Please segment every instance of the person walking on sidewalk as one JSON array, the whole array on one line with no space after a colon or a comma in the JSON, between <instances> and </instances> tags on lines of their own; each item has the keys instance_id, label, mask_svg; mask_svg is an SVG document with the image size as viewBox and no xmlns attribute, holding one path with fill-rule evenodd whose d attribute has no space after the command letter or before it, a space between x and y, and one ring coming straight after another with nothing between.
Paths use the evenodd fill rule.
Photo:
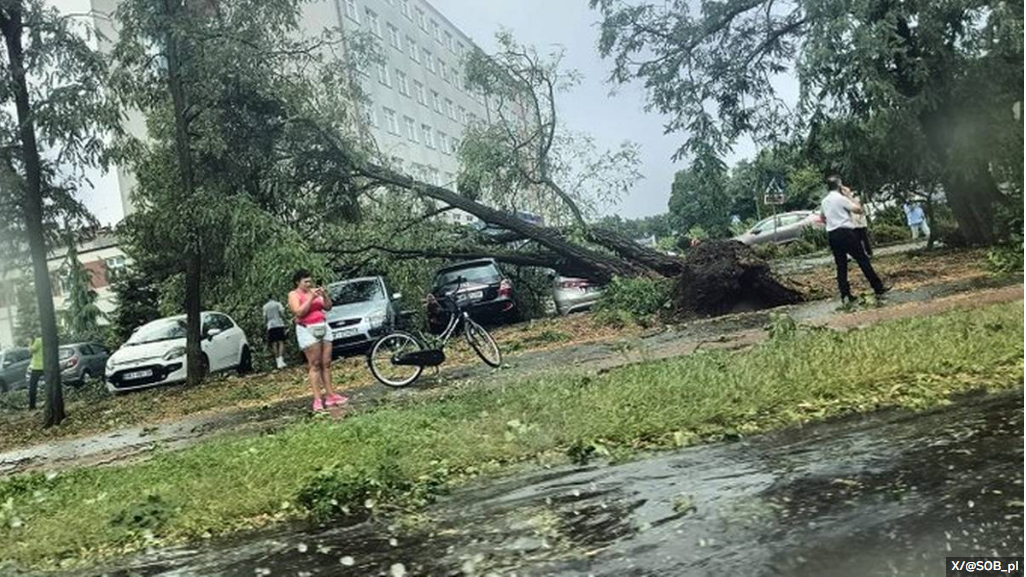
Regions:
<instances>
[{"instance_id":1,"label":"person walking on sidewalk","mask_svg":"<svg viewBox=\"0 0 1026 577\"><path fill-rule=\"evenodd\" d=\"M275 357L276 368L280 369L285 368L284 354L286 318L285 316L286 312L284 306L271 295L268 295L268 301L264 304L262 309L267 331L266 334L266 340Z\"/></svg>"},{"instance_id":2,"label":"person walking on sidewalk","mask_svg":"<svg viewBox=\"0 0 1026 577\"><path fill-rule=\"evenodd\" d=\"M842 192L843 182L839 176L833 175L826 180L828 191L822 202L821 208L825 219L829 243L837 270L837 280L842 302L847 303L854 301L848 279L848 258L849 254L856 262L878 296L887 292L889 288L885 286L873 268L855 231L855 225L852 218L852 214L862 214L863 210L859 203L850 199Z\"/></svg>"},{"instance_id":3,"label":"person walking on sidewalk","mask_svg":"<svg viewBox=\"0 0 1026 577\"><path fill-rule=\"evenodd\" d=\"M308 362L309 378L314 399L313 404L313 412L319 412L330 406L345 404L349 399L336 393L331 383L332 334L324 311L331 310L332 304L324 287L315 287L310 272L301 268L292 278L296 288L289 294L288 300L290 308L296 318L296 336L299 347L303 352ZM323 400L321 392L322 387L324 391Z\"/></svg>"},{"instance_id":4,"label":"person walking on sidewalk","mask_svg":"<svg viewBox=\"0 0 1026 577\"><path fill-rule=\"evenodd\" d=\"M924 211L918 202L911 203L906 202L903 207L907 220L908 227L910 228L913 240L917 240L921 234L928 238L930 237L930 229Z\"/></svg>"},{"instance_id":5,"label":"person walking on sidewalk","mask_svg":"<svg viewBox=\"0 0 1026 577\"><path fill-rule=\"evenodd\" d=\"M42 338L37 336L32 341L30 345L31 358L30 365L30 371L28 387L29 401L29 409L34 410L36 406L38 384L44 374L44 362L43 343Z\"/></svg>"}]
</instances>

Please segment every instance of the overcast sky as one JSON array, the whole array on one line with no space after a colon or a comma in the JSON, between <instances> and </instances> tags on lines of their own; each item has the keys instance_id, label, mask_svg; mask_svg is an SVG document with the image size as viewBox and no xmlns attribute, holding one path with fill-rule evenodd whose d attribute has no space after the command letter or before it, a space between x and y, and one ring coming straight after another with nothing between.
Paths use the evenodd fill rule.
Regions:
<instances>
[{"instance_id":1,"label":"overcast sky","mask_svg":"<svg viewBox=\"0 0 1026 577\"><path fill-rule=\"evenodd\" d=\"M645 99L644 90L637 85L616 87L616 95L610 95L612 86L606 82L611 65L600 58L597 49L599 14L589 9L587 0L429 0L435 7L487 51L495 49L494 34L500 27L510 28L519 42L535 45L542 54L559 44L566 48L564 66L580 71L584 80L570 93L561 96L559 113L570 129L591 133L602 148L615 148L625 139L641 145L641 172L644 176L618 205L605 211L629 218L665 212L674 173L684 166L671 162L671 156L683 141L682 134L663 135L664 116L644 111Z\"/></svg>"}]
</instances>

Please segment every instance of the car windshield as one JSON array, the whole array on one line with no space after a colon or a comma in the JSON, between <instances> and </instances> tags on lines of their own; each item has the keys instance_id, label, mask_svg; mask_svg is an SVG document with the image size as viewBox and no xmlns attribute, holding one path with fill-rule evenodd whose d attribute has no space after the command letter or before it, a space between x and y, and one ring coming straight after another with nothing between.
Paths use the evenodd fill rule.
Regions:
<instances>
[{"instance_id":1,"label":"car windshield","mask_svg":"<svg viewBox=\"0 0 1026 577\"><path fill-rule=\"evenodd\" d=\"M376 280L363 280L359 281L352 281L331 285L329 289L333 305L343 305L369 301L382 300L384 297L380 283Z\"/></svg>"},{"instance_id":2,"label":"car windshield","mask_svg":"<svg viewBox=\"0 0 1026 577\"><path fill-rule=\"evenodd\" d=\"M136 345L186 337L186 324L185 319L177 318L171 319L163 319L146 324L141 327L130 337L126 343L128 345Z\"/></svg>"},{"instance_id":3,"label":"car windshield","mask_svg":"<svg viewBox=\"0 0 1026 577\"><path fill-rule=\"evenodd\" d=\"M460 276L464 278L466 282L490 282L500 277L500 273L493 264L487 263L471 267L445 271L439 274L434 285L438 288L458 284Z\"/></svg>"}]
</instances>

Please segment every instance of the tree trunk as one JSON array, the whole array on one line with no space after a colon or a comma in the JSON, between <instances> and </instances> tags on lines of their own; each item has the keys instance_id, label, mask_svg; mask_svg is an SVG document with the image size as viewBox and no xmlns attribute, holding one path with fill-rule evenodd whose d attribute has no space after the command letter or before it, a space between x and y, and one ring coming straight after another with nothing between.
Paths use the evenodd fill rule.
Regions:
<instances>
[{"instance_id":1,"label":"tree trunk","mask_svg":"<svg viewBox=\"0 0 1026 577\"><path fill-rule=\"evenodd\" d=\"M957 168L947 171L942 180L948 203L958 223L960 231L970 245L988 245L996 242L996 206L1003 202L1003 198L987 166L976 165L969 172L962 172Z\"/></svg>"},{"instance_id":2,"label":"tree trunk","mask_svg":"<svg viewBox=\"0 0 1026 577\"><path fill-rule=\"evenodd\" d=\"M648 248L612 230L595 227L589 227L585 234L589 241L609 249L628 261L640 264L664 276L672 277L680 274L683 270L683 261L679 259Z\"/></svg>"},{"instance_id":3,"label":"tree trunk","mask_svg":"<svg viewBox=\"0 0 1026 577\"><path fill-rule=\"evenodd\" d=\"M174 31L169 31L165 36L168 72L168 84L171 95L175 122L175 142L184 200L182 206L187 208L185 217L191 222L196 222L190 216L194 207L195 186L187 112L189 104L181 75L183 55L183 47ZM188 236L184 253L186 282L185 287L185 305L187 321L186 362L188 385L198 385L203 379L201 339L201 305L202 299L200 242L198 231L192 230ZM185 9L178 0L164 0L164 9L173 22Z\"/></svg>"},{"instance_id":4,"label":"tree trunk","mask_svg":"<svg viewBox=\"0 0 1026 577\"><path fill-rule=\"evenodd\" d=\"M960 140L965 137L960 128L967 128L971 134L973 126L972 119L960 118L954 111L955 107L943 106L932 112L921 115L920 120L928 145L936 158L938 166L942 167L940 180L943 185L947 202L955 217L962 235L970 245L990 245L996 240L995 229L996 206L1003 203L1005 199L997 187L986 161L964 153L965 144Z\"/></svg>"},{"instance_id":5,"label":"tree trunk","mask_svg":"<svg viewBox=\"0 0 1026 577\"><path fill-rule=\"evenodd\" d=\"M489 207L441 187L423 183L384 167L371 165L362 169L365 176L381 183L400 187L465 211L476 216L485 222L516 233L539 244L564 260L562 270L574 270L575 274L600 282L608 282L615 276L662 276L657 272L641 263L636 263L614 256L609 256L568 241L555 229L537 226L515 216Z\"/></svg>"},{"instance_id":6,"label":"tree trunk","mask_svg":"<svg viewBox=\"0 0 1026 577\"><path fill-rule=\"evenodd\" d=\"M24 213L27 239L33 263L34 279L43 343L46 403L43 427L58 426L65 418L58 354L59 342L47 260L47 254L43 224L43 210L41 162L35 133L25 69L22 42L23 25L21 1L5 2L6 8L0 9L0 31L3 35L7 50L9 71L12 80L21 146L21 155L25 170Z\"/></svg>"}]
</instances>

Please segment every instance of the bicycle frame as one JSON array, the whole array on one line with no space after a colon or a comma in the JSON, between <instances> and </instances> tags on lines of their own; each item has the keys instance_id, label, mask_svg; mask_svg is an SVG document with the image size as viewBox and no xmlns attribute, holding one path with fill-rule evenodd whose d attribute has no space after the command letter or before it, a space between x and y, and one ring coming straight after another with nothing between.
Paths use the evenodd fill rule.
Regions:
<instances>
[{"instance_id":1,"label":"bicycle frame","mask_svg":"<svg viewBox=\"0 0 1026 577\"><path fill-rule=\"evenodd\" d=\"M440 348L444 348L455 333L462 321L465 315L467 315L466 311L460 310L457 306L457 312L453 313L450 317L448 324L446 328L439 337L441 344Z\"/></svg>"}]
</instances>

